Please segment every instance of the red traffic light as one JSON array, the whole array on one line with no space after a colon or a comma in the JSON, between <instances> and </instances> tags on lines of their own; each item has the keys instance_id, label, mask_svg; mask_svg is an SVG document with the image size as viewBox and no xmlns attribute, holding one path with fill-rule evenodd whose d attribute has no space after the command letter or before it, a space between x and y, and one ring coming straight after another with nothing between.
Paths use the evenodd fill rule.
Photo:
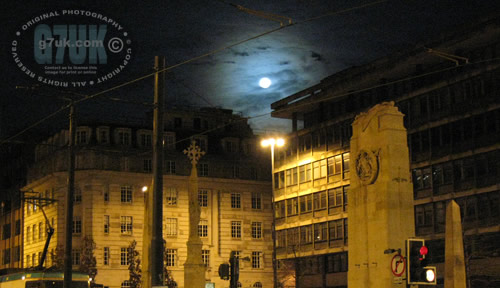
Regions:
<instances>
[{"instance_id":1,"label":"red traffic light","mask_svg":"<svg viewBox=\"0 0 500 288\"><path fill-rule=\"evenodd\" d=\"M420 255L425 256L428 254L428 248L425 246L421 246L420 251L419 249Z\"/></svg>"}]
</instances>

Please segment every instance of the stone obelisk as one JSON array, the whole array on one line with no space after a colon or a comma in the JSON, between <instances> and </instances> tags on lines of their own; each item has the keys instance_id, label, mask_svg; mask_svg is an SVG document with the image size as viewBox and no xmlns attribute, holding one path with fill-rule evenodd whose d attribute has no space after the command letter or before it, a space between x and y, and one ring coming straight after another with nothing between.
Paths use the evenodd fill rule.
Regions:
<instances>
[{"instance_id":1,"label":"stone obelisk","mask_svg":"<svg viewBox=\"0 0 500 288\"><path fill-rule=\"evenodd\" d=\"M202 260L202 246L203 244L198 234L198 226L200 219L200 215L201 211L198 200L198 186L197 165L198 161L205 153L192 140L191 144L184 152L190 160L192 165L191 174L189 178L188 189L189 211L189 237L187 243L187 259L184 265L184 287L195 288L205 288L205 267Z\"/></svg>"},{"instance_id":2,"label":"stone obelisk","mask_svg":"<svg viewBox=\"0 0 500 288\"><path fill-rule=\"evenodd\" d=\"M445 245L445 271L444 288L466 288L466 279L464 255L464 250L460 208L454 200L452 200L447 204L446 211Z\"/></svg>"},{"instance_id":3,"label":"stone obelisk","mask_svg":"<svg viewBox=\"0 0 500 288\"><path fill-rule=\"evenodd\" d=\"M353 133L350 144L351 161L350 174L350 188L348 196L349 209L348 226L349 252L348 287L367 288L401 288L406 287L406 281L391 271L391 261L399 248L404 256L405 239L414 236L413 194L411 182L406 130L403 124L403 114L395 107L393 102L386 102L375 106L365 113L358 115L352 125Z\"/></svg>"}]
</instances>

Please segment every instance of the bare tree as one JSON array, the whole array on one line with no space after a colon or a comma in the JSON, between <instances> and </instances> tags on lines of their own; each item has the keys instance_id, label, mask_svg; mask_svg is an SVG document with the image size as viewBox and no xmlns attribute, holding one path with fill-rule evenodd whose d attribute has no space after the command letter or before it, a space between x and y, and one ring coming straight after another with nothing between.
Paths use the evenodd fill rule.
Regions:
<instances>
[{"instance_id":1,"label":"bare tree","mask_svg":"<svg viewBox=\"0 0 500 288\"><path fill-rule=\"evenodd\" d=\"M95 283L95 278L98 272L96 266L96 259L94 255L94 251L96 248L96 244L90 236L85 236L83 240L83 246L80 257L80 271L88 274L91 279L91 283Z\"/></svg>"},{"instance_id":2,"label":"bare tree","mask_svg":"<svg viewBox=\"0 0 500 288\"><path fill-rule=\"evenodd\" d=\"M59 244L56 248L55 253L50 256L54 258L52 260L52 264L57 270L61 270L61 272L64 268L64 246L60 245Z\"/></svg>"},{"instance_id":3,"label":"bare tree","mask_svg":"<svg viewBox=\"0 0 500 288\"><path fill-rule=\"evenodd\" d=\"M141 276L142 278L141 261L139 255L139 253L136 248L137 243L134 239L130 244L127 251L127 259L129 266L128 268L129 272L129 277L130 287L133 288L140 288L141 286Z\"/></svg>"},{"instance_id":4,"label":"bare tree","mask_svg":"<svg viewBox=\"0 0 500 288\"><path fill-rule=\"evenodd\" d=\"M163 258L164 264L164 285L170 288L172 288L177 287L175 282L171 273L168 269L167 262L167 255L166 242L167 241L163 240L164 252Z\"/></svg>"}]
</instances>

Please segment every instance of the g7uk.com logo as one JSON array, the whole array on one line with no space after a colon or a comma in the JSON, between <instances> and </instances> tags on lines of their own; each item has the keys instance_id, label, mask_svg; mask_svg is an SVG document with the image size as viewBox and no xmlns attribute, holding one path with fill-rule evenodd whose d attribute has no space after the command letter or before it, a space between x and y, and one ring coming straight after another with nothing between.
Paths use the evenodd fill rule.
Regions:
<instances>
[{"instance_id":1,"label":"g7uk.com logo","mask_svg":"<svg viewBox=\"0 0 500 288\"><path fill-rule=\"evenodd\" d=\"M35 17L24 23L16 34L17 38L12 43L12 56L19 69L29 77L45 84L61 87L84 87L102 83L118 75L130 62L132 54L131 41L128 33L120 23L102 14L84 10L56 10Z\"/></svg>"}]
</instances>

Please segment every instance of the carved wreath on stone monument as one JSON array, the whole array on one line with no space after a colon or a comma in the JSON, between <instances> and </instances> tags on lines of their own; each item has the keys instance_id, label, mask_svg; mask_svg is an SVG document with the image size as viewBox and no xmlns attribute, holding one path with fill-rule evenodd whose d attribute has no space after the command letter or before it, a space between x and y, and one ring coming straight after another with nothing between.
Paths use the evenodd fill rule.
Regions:
<instances>
[{"instance_id":1,"label":"carved wreath on stone monument","mask_svg":"<svg viewBox=\"0 0 500 288\"><path fill-rule=\"evenodd\" d=\"M379 168L377 156L373 152L369 151L361 150L358 154L355 160L355 165L356 173L362 184L367 185L374 183L377 177Z\"/></svg>"}]
</instances>

